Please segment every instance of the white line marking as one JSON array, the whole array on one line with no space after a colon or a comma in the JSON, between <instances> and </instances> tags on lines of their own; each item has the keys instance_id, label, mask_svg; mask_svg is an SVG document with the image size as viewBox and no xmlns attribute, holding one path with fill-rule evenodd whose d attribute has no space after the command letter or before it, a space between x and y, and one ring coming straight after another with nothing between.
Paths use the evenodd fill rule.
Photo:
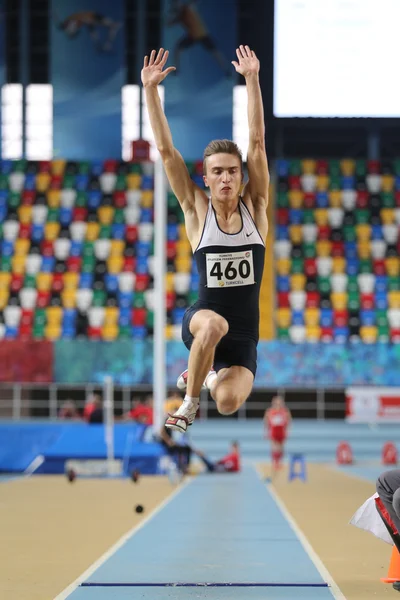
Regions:
<instances>
[{"instance_id":1,"label":"white line marking","mask_svg":"<svg viewBox=\"0 0 400 600\"><path fill-rule=\"evenodd\" d=\"M265 485L279 508L298 538L304 549L326 583L328 583L330 591L336 600L346 600L346 598L323 563L303 532L298 525L272 486L264 482L262 475L258 469L256 469L258 476Z\"/></svg>"},{"instance_id":2,"label":"white line marking","mask_svg":"<svg viewBox=\"0 0 400 600\"><path fill-rule=\"evenodd\" d=\"M97 560L73 582L59 594L53 600L65 600L78 588L80 584L86 580L101 566L112 556L131 538L141 529L173 499L190 483L193 481L193 478L188 478L184 483L179 486L157 507L145 518L141 522L126 533Z\"/></svg>"}]
</instances>

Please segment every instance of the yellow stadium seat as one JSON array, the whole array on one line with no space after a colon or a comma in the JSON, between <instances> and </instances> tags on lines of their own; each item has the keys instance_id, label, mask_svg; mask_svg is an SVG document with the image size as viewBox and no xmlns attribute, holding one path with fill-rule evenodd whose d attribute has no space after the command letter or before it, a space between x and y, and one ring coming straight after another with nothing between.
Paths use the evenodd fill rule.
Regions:
<instances>
[{"instance_id":1,"label":"yellow stadium seat","mask_svg":"<svg viewBox=\"0 0 400 600\"><path fill-rule=\"evenodd\" d=\"M18 215L19 221L23 224L27 224L31 222L32 220L32 206L28 205L20 205L18 208Z\"/></svg>"},{"instance_id":2,"label":"yellow stadium seat","mask_svg":"<svg viewBox=\"0 0 400 600\"><path fill-rule=\"evenodd\" d=\"M19 275L24 274L25 270L25 265L26 257L23 255L14 255L12 259L12 272Z\"/></svg>"},{"instance_id":3,"label":"yellow stadium seat","mask_svg":"<svg viewBox=\"0 0 400 600\"><path fill-rule=\"evenodd\" d=\"M316 161L311 159L303 159L301 165L302 163L302 170L304 174L314 174L315 172L316 165Z\"/></svg>"},{"instance_id":4,"label":"yellow stadium seat","mask_svg":"<svg viewBox=\"0 0 400 600\"><path fill-rule=\"evenodd\" d=\"M326 175L318 175L316 179L316 186L318 191L327 191L329 186L329 177Z\"/></svg>"},{"instance_id":5,"label":"yellow stadium seat","mask_svg":"<svg viewBox=\"0 0 400 600\"><path fill-rule=\"evenodd\" d=\"M319 240L316 242L316 246L317 256L323 257L332 255L331 254L331 247L332 245L330 240Z\"/></svg>"},{"instance_id":6,"label":"yellow stadium seat","mask_svg":"<svg viewBox=\"0 0 400 600\"><path fill-rule=\"evenodd\" d=\"M380 212L380 214L381 220L384 225L389 224L391 224L395 222L395 214L394 209L390 208L382 208Z\"/></svg>"},{"instance_id":7,"label":"yellow stadium seat","mask_svg":"<svg viewBox=\"0 0 400 600\"><path fill-rule=\"evenodd\" d=\"M176 271L179 273L190 273L191 267L191 258L188 254L187 256L178 256L175 260Z\"/></svg>"},{"instance_id":8,"label":"yellow stadium seat","mask_svg":"<svg viewBox=\"0 0 400 600\"><path fill-rule=\"evenodd\" d=\"M291 208L301 208L303 204L304 193L300 190L294 190L296 189L288 191L289 204Z\"/></svg>"},{"instance_id":9,"label":"yellow stadium seat","mask_svg":"<svg viewBox=\"0 0 400 600\"><path fill-rule=\"evenodd\" d=\"M332 271L335 275L336 274L344 273L346 268L346 260L344 257L340 256L334 256L332 260Z\"/></svg>"},{"instance_id":10,"label":"yellow stadium seat","mask_svg":"<svg viewBox=\"0 0 400 600\"><path fill-rule=\"evenodd\" d=\"M63 175L65 168L66 161L63 159L56 159L51 161L51 170L53 175Z\"/></svg>"},{"instance_id":11,"label":"yellow stadium seat","mask_svg":"<svg viewBox=\"0 0 400 600\"><path fill-rule=\"evenodd\" d=\"M311 327L315 327L319 325L320 316L320 312L319 308L309 307L311 308L306 308L304 312L304 317L306 326Z\"/></svg>"},{"instance_id":12,"label":"yellow stadium seat","mask_svg":"<svg viewBox=\"0 0 400 600\"><path fill-rule=\"evenodd\" d=\"M363 341L367 343L375 343L377 339L377 333L378 335L377 327L373 326L363 326L361 327L360 328L360 336Z\"/></svg>"},{"instance_id":13,"label":"yellow stadium seat","mask_svg":"<svg viewBox=\"0 0 400 600\"><path fill-rule=\"evenodd\" d=\"M88 224L87 222L86 236L86 240L89 241L94 241L98 239L100 228L100 226L98 222L89 222Z\"/></svg>"},{"instance_id":14,"label":"yellow stadium seat","mask_svg":"<svg viewBox=\"0 0 400 600\"><path fill-rule=\"evenodd\" d=\"M343 175L346 176L351 176L354 174L355 168L355 161L351 159L342 159L340 163L341 170Z\"/></svg>"},{"instance_id":15,"label":"yellow stadium seat","mask_svg":"<svg viewBox=\"0 0 400 600\"><path fill-rule=\"evenodd\" d=\"M30 248L30 240L23 238L18 238L15 243L14 248L14 254L23 255L25 256L28 252Z\"/></svg>"},{"instance_id":16,"label":"yellow stadium seat","mask_svg":"<svg viewBox=\"0 0 400 600\"><path fill-rule=\"evenodd\" d=\"M119 315L119 309L116 307L105 307L105 311L104 324L109 326L116 325Z\"/></svg>"},{"instance_id":17,"label":"yellow stadium seat","mask_svg":"<svg viewBox=\"0 0 400 600\"><path fill-rule=\"evenodd\" d=\"M174 285L174 273L168 272L167 272L165 276L165 286L166 292L173 292L175 288Z\"/></svg>"},{"instance_id":18,"label":"yellow stadium seat","mask_svg":"<svg viewBox=\"0 0 400 600\"><path fill-rule=\"evenodd\" d=\"M355 226L356 234L358 240L360 241L369 240L371 235L371 229L370 225L366 223L362 223Z\"/></svg>"},{"instance_id":19,"label":"yellow stadium seat","mask_svg":"<svg viewBox=\"0 0 400 600\"><path fill-rule=\"evenodd\" d=\"M329 201L330 207L335 208L341 208L342 204L342 194L340 190L331 190L329 193Z\"/></svg>"},{"instance_id":20,"label":"yellow stadium seat","mask_svg":"<svg viewBox=\"0 0 400 600\"><path fill-rule=\"evenodd\" d=\"M363 240L358 242L357 246L359 258L362 259L366 259L370 258L371 254L371 244L369 239L365 240Z\"/></svg>"},{"instance_id":21,"label":"yellow stadium seat","mask_svg":"<svg viewBox=\"0 0 400 600\"><path fill-rule=\"evenodd\" d=\"M63 305L65 308L72 309L76 307L76 289L64 289L61 294L62 301Z\"/></svg>"},{"instance_id":22,"label":"yellow stadium seat","mask_svg":"<svg viewBox=\"0 0 400 600\"><path fill-rule=\"evenodd\" d=\"M154 203L154 194L153 190L145 190L142 192L141 199L141 206L144 208L152 208Z\"/></svg>"},{"instance_id":23,"label":"yellow stadium seat","mask_svg":"<svg viewBox=\"0 0 400 600\"><path fill-rule=\"evenodd\" d=\"M114 208L111 206L100 206L98 210L98 218L100 223L104 225L109 225L112 223L114 215Z\"/></svg>"},{"instance_id":24,"label":"yellow stadium seat","mask_svg":"<svg viewBox=\"0 0 400 600\"><path fill-rule=\"evenodd\" d=\"M318 226L324 226L328 224L328 210L323 208L319 208L314 211L314 215L315 221Z\"/></svg>"},{"instance_id":25,"label":"yellow stadium seat","mask_svg":"<svg viewBox=\"0 0 400 600\"><path fill-rule=\"evenodd\" d=\"M307 341L312 342L316 342L320 340L321 334L321 328L317 325L307 325L306 328L306 337Z\"/></svg>"},{"instance_id":26,"label":"yellow stadium seat","mask_svg":"<svg viewBox=\"0 0 400 600\"><path fill-rule=\"evenodd\" d=\"M168 323L165 327L165 337L168 341L169 340L173 339L173 334L174 328L173 330L173 325L169 324Z\"/></svg>"},{"instance_id":27,"label":"yellow stadium seat","mask_svg":"<svg viewBox=\"0 0 400 600\"><path fill-rule=\"evenodd\" d=\"M57 189L49 189L47 193L47 201L49 208L59 208L61 199L61 191Z\"/></svg>"},{"instance_id":28,"label":"yellow stadium seat","mask_svg":"<svg viewBox=\"0 0 400 600\"><path fill-rule=\"evenodd\" d=\"M112 323L114 324L107 324L103 325L102 330L102 338L107 341L112 341L116 339L118 335L119 329L117 323Z\"/></svg>"},{"instance_id":29,"label":"yellow stadium seat","mask_svg":"<svg viewBox=\"0 0 400 600\"><path fill-rule=\"evenodd\" d=\"M291 309L289 308L278 308L276 311L276 319L278 327L285 328L289 327L291 323Z\"/></svg>"},{"instance_id":30,"label":"yellow stadium seat","mask_svg":"<svg viewBox=\"0 0 400 600\"><path fill-rule=\"evenodd\" d=\"M331 296L332 306L334 310L342 310L346 309L347 305L347 299L348 297L346 292L332 292Z\"/></svg>"},{"instance_id":31,"label":"yellow stadium seat","mask_svg":"<svg viewBox=\"0 0 400 600\"><path fill-rule=\"evenodd\" d=\"M279 275L284 276L289 274L291 269L291 259L287 258L280 258L276 260L276 270L278 274Z\"/></svg>"},{"instance_id":32,"label":"yellow stadium seat","mask_svg":"<svg viewBox=\"0 0 400 600\"><path fill-rule=\"evenodd\" d=\"M117 274L121 272L122 271L123 263L123 256L121 255L117 255L113 256L110 256L107 261L107 265L109 273L112 274Z\"/></svg>"},{"instance_id":33,"label":"yellow stadium seat","mask_svg":"<svg viewBox=\"0 0 400 600\"><path fill-rule=\"evenodd\" d=\"M0 289L4 288L8 288L10 284L11 280L11 273L9 272L0 272Z\"/></svg>"},{"instance_id":34,"label":"yellow stadium seat","mask_svg":"<svg viewBox=\"0 0 400 600\"><path fill-rule=\"evenodd\" d=\"M183 239L176 242L176 251L178 256L182 256L191 255L191 247L189 242L187 239Z\"/></svg>"},{"instance_id":35,"label":"yellow stadium seat","mask_svg":"<svg viewBox=\"0 0 400 600\"><path fill-rule=\"evenodd\" d=\"M385 259L385 264L387 275L391 277L398 277L400 270L399 258L394 256L392 256Z\"/></svg>"},{"instance_id":36,"label":"yellow stadium seat","mask_svg":"<svg viewBox=\"0 0 400 600\"><path fill-rule=\"evenodd\" d=\"M289 233L290 239L293 244L299 244L301 243L303 239L303 235L302 226L300 225L291 225L289 228Z\"/></svg>"},{"instance_id":37,"label":"yellow stadium seat","mask_svg":"<svg viewBox=\"0 0 400 600\"><path fill-rule=\"evenodd\" d=\"M36 285L38 291L49 291L51 287L53 278L53 274L52 273L44 272L40 272L37 274Z\"/></svg>"},{"instance_id":38,"label":"yellow stadium seat","mask_svg":"<svg viewBox=\"0 0 400 600\"><path fill-rule=\"evenodd\" d=\"M36 177L36 187L37 191L42 193L47 191L48 188L51 180L51 177L49 173L48 173L42 172L44 173L38 173Z\"/></svg>"},{"instance_id":39,"label":"yellow stadium seat","mask_svg":"<svg viewBox=\"0 0 400 600\"><path fill-rule=\"evenodd\" d=\"M133 190L140 189L141 183L141 175L139 174L128 174L126 178L127 182L127 186L129 190Z\"/></svg>"},{"instance_id":40,"label":"yellow stadium seat","mask_svg":"<svg viewBox=\"0 0 400 600\"><path fill-rule=\"evenodd\" d=\"M124 240L112 239L114 240L111 240L109 257L110 256L121 256L123 253L125 248L125 244Z\"/></svg>"},{"instance_id":41,"label":"yellow stadium seat","mask_svg":"<svg viewBox=\"0 0 400 600\"><path fill-rule=\"evenodd\" d=\"M65 272L63 276L63 283L64 289L71 290L76 290L78 286L79 280L79 273L75 272Z\"/></svg>"},{"instance_id":42,"label":"yellow stadium seat","mask_svg":"<svg viewBox=\"0 0 400 600\"><path fill-rule=\"evenodd\" d=\"M56 340L60 338L61 334L61 325L59 324L53 325L55 324L47 324L44 331L46 340Z\"/></svg>"},{"instance_id":43,"label":"yellow stadium seat","mask_svg":"<svg viewBox=\"0 0 400 600\"><path fill-rule=\"evenodd\" d=\"M57 326L61 324L63 313L62 307L60 306L50 306L46 309L46 313L47 321L48 325Z\"/></svg>"},{"instance_id":44,"label":"yellow stadium seat","mask_svg":"<svg viewBox=\"0 0 400 600\"><path fill-rule=\"evenodd\" d=\"M182 400L179 396L175 398L171 397L167 399L164 404L164 412L167 414L174 414L182 404Z\"/></svg>"},{"instance_id":45,"label":"yellow stadium seat","mask_svg":"<svg viewBox=\"0 0 400 600\"><path fill-rule=\"evenodd\" d=\"M400 291L389 291L388 294L388 303L390 308L400 308Z\"/></svg>"},{"instance_id":46,"label":"yellow stadium seat","mask_svg":"<svg viewBox=\"0 0 400 600\"><path fill-rule=\"evenodd\" d=\"M381 176L382 190L384 192L389 192L393 191L394 185L394 178L392 175L386 174Z\"/></svg>"},{"instance_id":47,"label":"yellow stadium seat","mask_svg":"<svg viewBox=\"0 0 400 600\"><path fill-rule=\"evenodd\" d=\"M300 291L304 290L306 281L306 279L305 275L300 273L296 273L296 274L291 275L290 280L291 286L291 290L294 291Z\"/></svg>"},{"instance_id":48,"label":"yellow stadium seat","mask_svg":"<svg viewBox=\"0 0 400 600\"><path fill-rule=\"evenodd\" d=\"M0 310L2 310L7 306L8 302L9 294L9 290L5 288L0 288Z\"/></svg>"},{"instance_id":49,"label":"yellow stadium seat","mask_svg":"<svg viewBox=\"0 0 400 600\"><path fill-rule=\"evenodd\" d=\"M47 222L45 225L45 239L49 241L55 241L57 238L59 234L60 228L60 224L56 222Z\"/></svg>"}]
</instances>

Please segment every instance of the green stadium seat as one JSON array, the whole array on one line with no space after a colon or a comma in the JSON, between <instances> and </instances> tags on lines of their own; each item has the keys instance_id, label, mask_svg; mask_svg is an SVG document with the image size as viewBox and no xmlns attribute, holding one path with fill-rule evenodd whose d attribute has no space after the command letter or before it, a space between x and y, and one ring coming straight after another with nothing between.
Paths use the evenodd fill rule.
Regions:
<instances>
[{"instance_id":1,"label":"green stadium seat","mask_svg":"<svg viewBox=\"0 0 400 600\"><path fill-rule=\"evenodd\" d=\"M316 257L316 244L313 242L308 242L303 244L303 250L305 259L306 258L312 258Z\"/></svg>"},{"instance_id":2,"label":"green stadium seat","mask_svg":"<svg viewBox=\"0 0 400 600\"><path fill-rule=\"evenodd\" d=\"M112 229L111 225L101 225L99 233L98 239L110 239L111 237L111 229Z\"/></svg>"},{"instance_id":3,"label":"green stadium seat","mask_svg":"<svg viewBox=\"0 0 400 600\"><path fill-rule=\"evenodd\" d=\"M294 159L295 160L290 160L289 167L289 171L290 175L294 176L298 176L302 174L302 165L300 160Z\"/></svg>"}]
</instances>

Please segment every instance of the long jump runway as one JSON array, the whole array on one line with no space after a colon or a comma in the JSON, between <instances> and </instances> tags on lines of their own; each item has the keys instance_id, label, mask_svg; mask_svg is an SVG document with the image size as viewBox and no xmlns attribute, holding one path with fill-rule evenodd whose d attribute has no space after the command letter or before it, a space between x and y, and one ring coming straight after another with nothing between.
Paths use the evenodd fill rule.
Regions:
<instances>
[{"instance_id":1,"label":"long jump runway","mask_svg":"<svg viewBox=\"0 0 400 600\"><path fill-rule=\"evenodd\" d=\"M340 600L344 598L310 548L302 541L285 514L253 468L249 468L239 475L200 475L186 484L139 528L131 532L63 592L55 600L76 600L172 599L202 598L206 599L293 600ZM308 485L296 481L293 486L293 494L297 485Z\"/></svg>"}]
</instances>

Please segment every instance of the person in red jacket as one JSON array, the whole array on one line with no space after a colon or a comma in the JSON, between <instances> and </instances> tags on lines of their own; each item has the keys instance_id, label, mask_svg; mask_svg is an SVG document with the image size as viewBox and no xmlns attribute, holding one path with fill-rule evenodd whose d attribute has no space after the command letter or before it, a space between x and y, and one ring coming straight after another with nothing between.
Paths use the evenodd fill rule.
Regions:
<instances>
[{"instance_id":1,"label":"person in red jacket","mask_svg":"<svg viewBox=\"0 0 400 600\"><path fill-rule=\"evenodd\" d=\"M275 476L281 467L281 463L284 453L284 446L286 441L288 429L292 419L290 411L286 406L283 398L279 396L275 396L271 402L271 407L266 410L264 416L265 437L270 440L271 448L271 456L272 468L271 479Z\"/></svg>"},{"instance_id":2,"label":"person in red jacket","mask_svg":"<svg viewBox=\"0 0 400 600\"><path fill-rule=\"evenodd\" d=\"M213 462L206 458L203 452L199 450L192 450L202 461L205 465L208 472L219 473L232 473L239 472L241 469L240 453L239 444L237 441L232 441L230 452L222 458L216 462Z\"/></svg>"}]
</instances>

